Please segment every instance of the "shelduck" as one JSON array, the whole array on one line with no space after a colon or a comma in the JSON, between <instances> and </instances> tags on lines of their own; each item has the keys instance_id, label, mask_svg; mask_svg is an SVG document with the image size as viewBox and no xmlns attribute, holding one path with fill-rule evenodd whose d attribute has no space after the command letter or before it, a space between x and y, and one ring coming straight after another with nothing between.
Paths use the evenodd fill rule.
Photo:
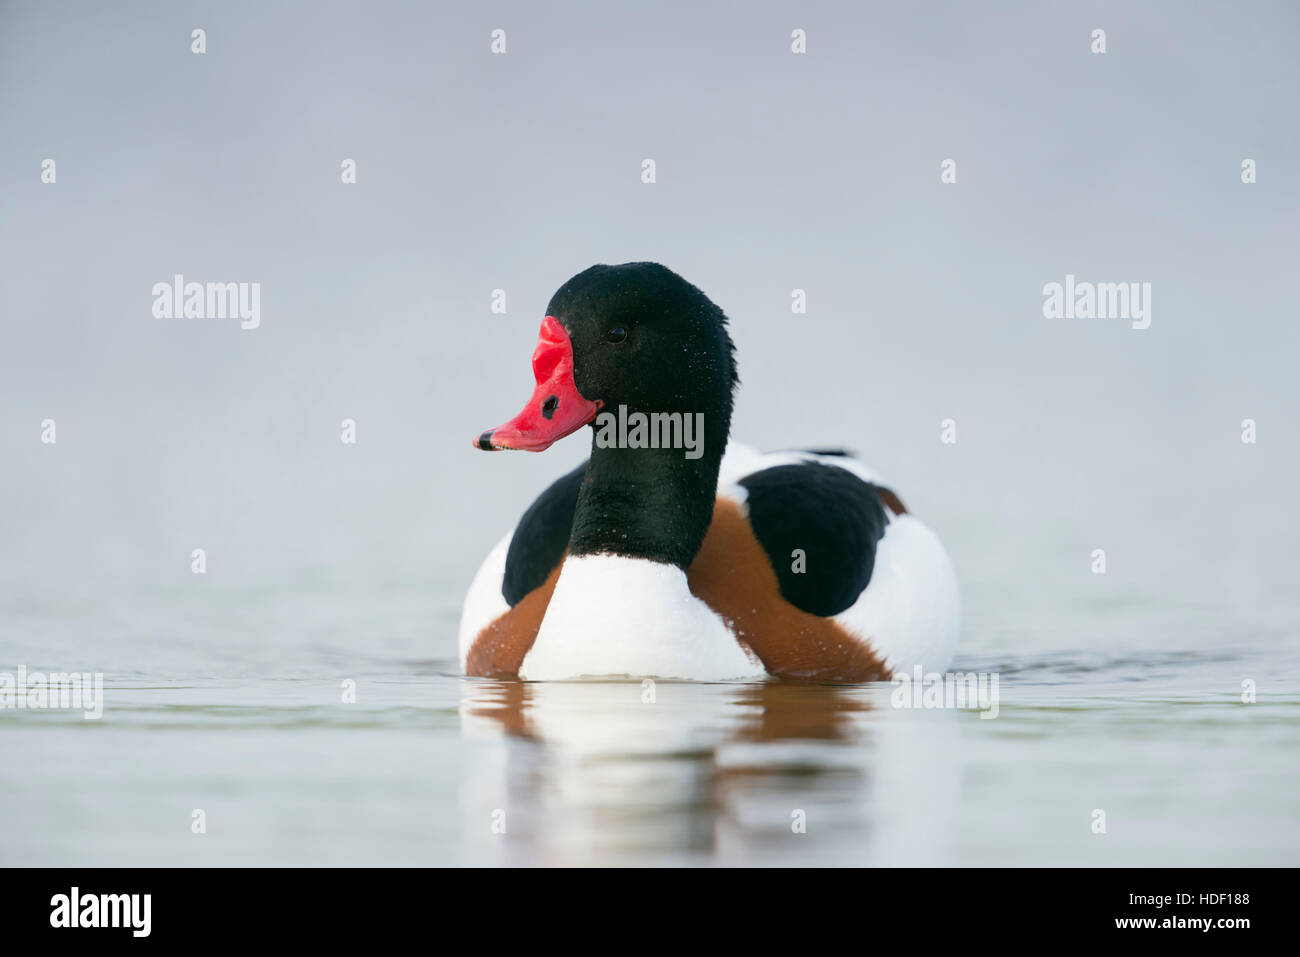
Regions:
<instances>
[{"instance_id":1,"label":"shelduck","mask_svg":"<svg viewBox=\"0 0 1300 957\"><path fill-rule=\"evenodd\" d=\"M702 291L657 262L593 266L570 279L551 298L532 359L536 388L520 415L473 440L478 449L541 451L587 425L593 430L590 460L544 490L481 564L466 596L459 631L460 662L467 675L553 680L593 677L652 677L693 680L755 680L769 676L838 683L884 680L899 671L947 669L960 629L956 573L939 539L872 470L840 451L789 451L763 454L728 441L737 371L725 314Z\"/></svg>"}]
</instances>

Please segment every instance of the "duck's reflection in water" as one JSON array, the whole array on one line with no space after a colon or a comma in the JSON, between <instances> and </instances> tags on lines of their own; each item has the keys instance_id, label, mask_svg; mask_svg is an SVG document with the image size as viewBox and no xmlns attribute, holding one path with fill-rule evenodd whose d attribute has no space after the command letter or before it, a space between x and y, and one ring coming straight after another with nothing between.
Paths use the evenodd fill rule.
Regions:
<instances>
[{"instance_id":1,"label":"duck's reflection in water","mask_svg":"<svg viewBox=\"0 0 1300 957\"><path fill-rule=\"evenodd\" d=\"M841 687L780 682L737 684L613 681L535 683L465 679L462 684L461 726L473 752L461 796L463 862L469 864L946 864L959 784L957 748L961 717L953 712L895 710L889 707L889 685Z\"/></svg>"}]
</instances>

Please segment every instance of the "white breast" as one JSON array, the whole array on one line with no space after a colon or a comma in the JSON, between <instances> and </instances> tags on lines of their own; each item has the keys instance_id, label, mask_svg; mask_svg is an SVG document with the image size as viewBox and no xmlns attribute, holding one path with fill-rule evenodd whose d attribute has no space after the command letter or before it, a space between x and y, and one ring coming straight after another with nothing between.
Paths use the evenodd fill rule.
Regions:
<instances>
[{"instance_id":1,"label":"white breast","mask_svg":"<svg viewBox=\"0 0 1300 957\"><path fill-rule=\"evenodd\" d=\"M766 675L759 659L743 650L720 617L690 593L685 573L677 567L649 560L594 554L566 559L537 637L521 666L520 677L531 680L553 680L584 677L627 676L706 680L753 679Z\"/></svg>"}]
</instances>

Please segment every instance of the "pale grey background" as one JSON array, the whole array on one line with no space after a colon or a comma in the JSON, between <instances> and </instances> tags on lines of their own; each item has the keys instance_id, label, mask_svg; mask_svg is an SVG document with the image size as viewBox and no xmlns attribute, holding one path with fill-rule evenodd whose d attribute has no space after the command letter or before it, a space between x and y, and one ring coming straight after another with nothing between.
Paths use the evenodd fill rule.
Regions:
<instances>
[{"instance_id":1,"label":"pale grey background","mask_svg":"<svg viewBox=\"0 0 1300 957\"><path fill-rule=\"evenodd\" d=\"M0 550L22 588L67 594L189 577L190 548L208 548L211 582L252 579L310 562L343 576L432 575L444 563L466 569L548 478L585 453L578 439L539 457L473 455L468 438L513 413L530 389L528 355L548 296L566 277L591 263L656 258L700 285L732 316L743 378L733 435L758 446L837 442L859 449L941 530L966 531L972 518L998 517L978 535L947 534L962 571L977 576L989 549L1016 549L1025 559L1005 589L1029 593L1056 561L1083 570L1090 547L1108 547L1111 587L1161 588L1186 575L1246 592L1282 572L1260 544L1295 535L1297 173L1297 13L1293 5L1093 5L1072 11L1001 4L851 5L572 5L290 4L7 4L0 22L4 321ZM152 318L150 287L178 272L194 279L262 282L263 327ZM1154 283L1153 325L1043 319L1041 286L1065 276ZM488 53L490 29L508 28L509 54ZM809 54L789 53L791 26L809 30ZM58 420L58 447L38 443L43 417ZM1239 443L1241 418L1259 421L1259 445ZM1108 29L1109 53L1088 53L1092 27ZM938 443L943 417L958 420L958 446ZM359 421L356 447L338 441L343 417ZM509 314L489 313L490 290L507 289ZM1054 544L1029 556L1017 542L1046 533ZM1257 159L1260 183L1241 185L1239 162ZM939 162L957 159L959 183L940 185ZM808 290L809 314L790 314L792 288ZM189 52L192 27L208 30L208 54ZM657 159L659 183L639 183L642 158ZM58 184L39 183L42 158L57 159ZM342 158L357 159L359 183L340 184Z\"/></svg>"},{"instance_id":2,"label":"pale grey background","mask_svg":"<svg viewBox=\"0 0 1300 957\"><path fill-rule=\"evenodd\" d=\"M212 579L245 579L312 562L345 576L429 574L443 562L466 568L548 478L585 453L578 439L543 457L473 455L469 437L515 412L530 388L528 356L548 295L590 262L658 259L703 287L732 317L743 379L733 435L760 446L837 442L862 450L939 529L965 529L972 514L1000 519L977 537L947 536L962 570L976 575L986 553L1047 532L1060 549L1026 558L1008 589L1029 591L1055 560L1083 570L1090 547L1108 547L1112 586L1162 587L1185 575L1245 589L1279 572L1260 543L1295 531L1298 199L1295 6L1092 5L1070 12L1002 4L850 5L628 5L238 4L4 4L0 37L5 345L0 549L23 588L67 592L189 577L190 548L207 547ZM178 272L194 279L262 282L263 327L152 318L150 286ZM1043 319L1041 286L1065 276L1154 283L1153 325ZM810 31L808 55L789 53L792 24ZM488 53L490 29L508 28L509 54ZM43 417L58 420L58 447L38 443ZM1108 29L1109 53L1088 53L1092 27ZM1259 445L1240 444L1241 418L1259 421ZM943 417L958 420L957 447L937 441ZM359 421L356 447L338 441L343 417ZM490 290L507 289L509 314L489 313ZM208 54L189 52L191 27L208 30ZM1257 159L1260 183L1241 185L1239 162ZM657 159L659 183L639 183L641 158ZM809 314L790 314L792 288L808 290ZM958 184L940 185L939 162L957 159ZM39 183L42 158L57 159L58 184ZM357 159L359 183L340 184L342 158Z\"/></svg>"},{"instance_id":3,"label":"pale grey background","mask_svg":"<svg viewBox=\"0 0 1300 957\"><path fill-rule=\"evenodd\" d=\"M143 674L297 674L326 662L345 673L378 647L395 660L450 658L460 598L481 556L543 486L587 454L577 437L540 456L478 454L469 439L516 412L531 388L528 360L547 299L562 281L593 262L658 259L700 286L730 314L743 379L732 435L758 447L836 444L858 449L943 536L962 575L967 655L1222 649L1249 641L1266 667L1294 655L1297 633L1297 305L1300 16L1294 3L796 4L37 3L0 4L0 660ZM1152 282L1153 323L1142 332L1121 321L1044 319L1041 287L1070 273L1083 280ZM152 318L150 287L179 271L193 281L260 281L263 324ZM507 29L509 54L491 56L489 32ZM1091 549L1107 549L1108 575L1089 573ZM189 573L194 547L208 550L208 576ZM358 445L339 442L341 419L358 420ZM792 28L808 30L808 54L790 54ZM958 421L958 444L939 443L940 420ZM1108 30L1109 53L1088 52L1094 27ZM794 287L808 290L808 315L789 312ZM1258 420L1258 445L1240 443L1244 417ZM958 184L940 184L940 162L957 159ZM1258 161L1258 184L1240 183L1242 158ZM488 310L495 287L508 290L508 315ZM45 417L58 420L57 446L39 442ZM207 54L190 53L192 28L207 29ZM342 159L357 160L358 184L340 183ZM658 183L640 184L644 157L658 161ZM58 161L57 185L39 182L45 157ZM1240 667L1216 678L1231 692Z\"/></svg>"}]
</instances>

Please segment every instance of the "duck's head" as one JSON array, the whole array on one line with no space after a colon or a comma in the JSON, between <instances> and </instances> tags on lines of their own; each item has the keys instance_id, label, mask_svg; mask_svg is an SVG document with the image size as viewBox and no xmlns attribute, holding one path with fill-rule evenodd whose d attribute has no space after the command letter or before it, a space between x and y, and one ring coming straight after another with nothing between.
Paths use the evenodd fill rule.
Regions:
<instances>
[{"instance_id":1,"label":"duck's head","mask_svg":"<svg viewBox=\"0 0 1300 957\"><path fill-rule=\"evenodd\" d=\"M661 264L646 262L594 266L569 279L551 298L532 360L536 387L524 410L505 424L481 433L474 442L479 449L540 451L595 420L602 409L618 414L621 405L630 413L702 413L705 431L720 455L729 429L733 390L737 380L733 351L723 312L703 292Z\"/></svg>"}]
</instances>

